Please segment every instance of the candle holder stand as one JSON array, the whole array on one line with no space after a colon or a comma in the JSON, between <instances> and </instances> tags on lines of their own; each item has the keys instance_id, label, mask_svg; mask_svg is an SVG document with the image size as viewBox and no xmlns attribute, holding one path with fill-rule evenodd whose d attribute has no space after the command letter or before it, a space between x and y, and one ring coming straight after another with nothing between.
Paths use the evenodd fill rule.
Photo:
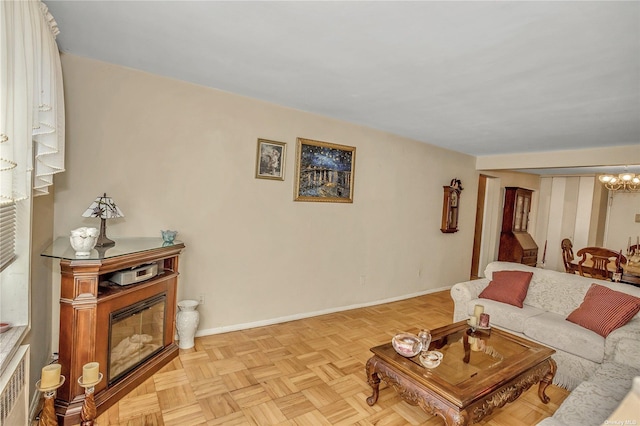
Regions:
<instances>
[{"instance_id":1,"label":"candle holder stand","mask_svg":"<svg viewBox=\"0 0 640 426\"><path fill-rule=\"evenodd\" d=\"M94 398L95 385L97 385L103 378L103 374L99 373L97 381L89 383L82 383L83 376L79 377L78 380L79 385L84 388L85 392L85 398L82 407L80 415L81 421L81 426L92 426L95 424L94 422L97 416L97 411Z\"/></svg>"},{"instance_id":2,"label":"candle holder stand","mask_svg":"<svg viewBox=\"0 0 640 426\"><path fill-rule=\"evenodd\" d=\"M36 386L37 390L43 393L44 401L44 405L38 421L38 426L58 426L58 422L54 404L57 389L65 383L65 376L61 375L59 383L56 385L48 387L41 387L41 381L36 381Z\"/></svg>"}]
</instances>

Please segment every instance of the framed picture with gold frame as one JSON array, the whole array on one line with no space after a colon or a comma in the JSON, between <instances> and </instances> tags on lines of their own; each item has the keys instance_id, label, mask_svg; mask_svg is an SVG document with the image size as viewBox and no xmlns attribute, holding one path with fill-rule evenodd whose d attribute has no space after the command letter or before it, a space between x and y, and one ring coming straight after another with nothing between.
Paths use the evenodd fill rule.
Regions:
<instances>
[{"instance_id":1,"label":"framed picture with gold frame","mask_svg":"<svg viewBox=\"0 0 640 426\"><path fill-rule=\"evenodd\" d=\"M301 201L324 202L353 203L355 157L356 148L354 147L307 139L297 138L297 147L294 201Z\"/></svg>"},{"instance_id":2,"label":"framed picture with gold frame","mask_svg":"<svg viewBox=\"0 0 640 426\"><path fill-rule=\"evenodd\" d=\"M258 139L257 146L256 173L255 178L278 180L284 181L284 173L286 157L286 143L273 141L262 139Z\"/></svg>"}]
</instances>

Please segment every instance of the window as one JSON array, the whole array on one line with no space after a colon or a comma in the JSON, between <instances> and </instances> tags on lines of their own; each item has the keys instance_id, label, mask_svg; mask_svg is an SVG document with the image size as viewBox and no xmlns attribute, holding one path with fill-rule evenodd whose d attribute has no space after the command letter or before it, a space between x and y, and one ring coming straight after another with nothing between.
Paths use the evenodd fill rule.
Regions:
<instances>
[{"instance_id":1,"label":"window","mask_svg":"<svg viewBox=\"0 0 640 426\"><path fill-rule=\"evenodd\" d=\"M11 202L1 205L0 206L0 272L6 268L15 258L15 245L16 223L16 207L15 202Z\"/></svg>"}]
</instances>

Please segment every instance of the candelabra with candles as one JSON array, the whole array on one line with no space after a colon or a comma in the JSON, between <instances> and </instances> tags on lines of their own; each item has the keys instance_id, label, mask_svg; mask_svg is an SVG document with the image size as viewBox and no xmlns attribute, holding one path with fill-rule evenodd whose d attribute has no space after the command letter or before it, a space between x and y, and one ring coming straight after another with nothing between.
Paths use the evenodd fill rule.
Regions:
<instances>
[{"instance_id":1,"label":"candelabra with candles","mask_svg":"<svg viewBox=\"0 0 640 426\"><path fill-rule=\"evenodd\" d=\"M54 402L56 394L56 390L64 384L65 380L65 376L61 375L61 364L49 364L42 369L41 380L36 382L36 386L37 390L43 393L44 399L44 405L38 421L38 426L58 426L57 416L56 415Z\"/></svg>"},{"instance_id":2,"label":"candelabra with candles","mask_svg":"<svg viewBox=\"0 0 640 426\"><path fill-rule=\"evenodd\" d=\"M101 220L100 233L95 246L96 248L114 246L116 242L106 237L106 219L124 217L123 213L113 200L104 193L103 196L98 196L82 215L84 217L99 217Z\"/></svg>"},{"instance_id":3,"label":"candelabra with candles","mask_svg":"<svg viewBox=\"0 0 640 426\"><path fill-rule=\"evenodd\" d=\"M85 389L85 397L80 414L81 420L81 426L93 426L97 415L97 411L94 398L95 387L103 378L103 374L99 372L99 363L95 362L91 362L83 365L83 375L78 380L79 385Z\"/></svg>"}]
</instances>

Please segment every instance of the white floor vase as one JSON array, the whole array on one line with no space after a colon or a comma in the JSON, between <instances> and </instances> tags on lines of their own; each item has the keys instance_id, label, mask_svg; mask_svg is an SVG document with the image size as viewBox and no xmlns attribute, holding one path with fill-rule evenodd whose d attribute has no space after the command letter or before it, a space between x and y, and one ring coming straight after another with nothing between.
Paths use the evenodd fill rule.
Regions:
<instances>
[{"instance_id":1,"label":"white floor vase","mask_svg":"<svg viewBox=\"0 0 640 426\"><path fill-rule=\"evenodd\" d=\"M199 322L199 313L197 309L199 302L195 300L184 300L177 303L177 305L179 310L176 319L176 324L179 340L178 345L180 349L189 349L194 347L194 338Z\"/></svg>"}]
</instances>

